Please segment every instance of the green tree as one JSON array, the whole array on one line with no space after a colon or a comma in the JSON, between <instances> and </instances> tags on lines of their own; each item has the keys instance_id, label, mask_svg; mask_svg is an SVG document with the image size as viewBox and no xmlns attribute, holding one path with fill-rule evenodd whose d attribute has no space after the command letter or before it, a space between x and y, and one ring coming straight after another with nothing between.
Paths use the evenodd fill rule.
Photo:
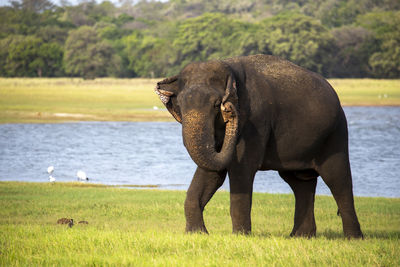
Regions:
<instances>
[{"instance_id":1,"label":"green tree","mask_svg":"<svg viewBox=\"0 0 400 267\"><path fill-rule=\"evenodd\" d=\"M35 13L40 13L44 12L48 10L54 10L56 7L53 3L47 0L17 0L11 1L11 2L14 8L20 9L29 10Z\"/></svg>"},{"instance_id":2,"label":"green tree","mask_svg":"<svg viewBox=\"0 0 400 267\"><path fill-rule=\"evenodd\" d=\"M399 10L400 6L400 1L396 0L305 0L300 10L304 14L315 18L321 21L323 25L330 27L339 27L353 24L356 20L357 16L365 14L370 12Z\"/></svg>"},{"instance_id":3,"label":"green tree","mask_svg":"<svg viewBox=\"0 0 400 267\"><path fill-rule=\"evenodd\" d=\"M64 28L57 25L47 25L43 27L42 27L37 30L35 35L40 38L46 43L51 42L57 43L61 46L64 46L64 44L68 35L69 28Z\"/></svg>"},{"instance_id":4,"label":"green tree","mask_svg":"<svg viewBox=\"0 0 400 267\"><path fill-rule=\"evenodd\" d=\"M375 77L386 78L400 78L400 11L389 11L387 12L376 12L368 13L357 18L357 23L362 26L374 32L376 35L377 40L379 44L379 49L372 54L369 58L369 64L372 68L372 72Z\"/></svg>"},{"instance_id":5,"label":"green tree","mask_svg":"<svg viewBox=\"0 0 400 267\"><path fill-rule=\"evenodd\" d=\"M387 78L400 78L400 40L390 39L384 41L381 47L382 51L374 53L369 59L369 63L372 67L372 71L376 77Z\"/></svg>"},{"instance_id":6,"label":"green tree","mask_svg":"<svg viewBox=\"0 0 400 267\"><path fill-rule=\"evenodd\" d=\"M113 50L121 60L120 70L116 76L123 77L129 77L133 75L132 70L129 69L129 62L126 54L124 51L124 45L122 41L124 37L132 33L132 30L121 27L124 23L131 21L131 19L127 18L119 20L120 16L117 19L116 24L109 22L101 21L95 24L94 28L95 28L97 32L100 39L105 40L112 46Z\"/></svg>"},{"instance_id":7,"label":"green tree","mask_svg":"<svg viewBox=\"0 0 400 267\"><path fill-rule=\"evenodd\" d=\"M66 73L75 76L80 76L88 79L92 79L96 77L111 76L119 76L121 60L118 55L116 55L111 45L106 41L99 38L98 34L94 28L89 26L83 26L70 32L66 41L64 59L65 69Z\"/></svg>"},{"instance_id":8,"label":"green tree","mask_svg":"<svg viewBox=\"0 0 400 267\"><path fill-rule=\"evenodd\" d=\"M86 1L88 2L83 2L76 6L71 6L65 7L65 11L64 15L65 19L73 24L78 27L85 25L93 26L96 22L103 21L107 21L109 22L113 20L113 16L116 11L115 7L110 1L105 1L97 5L95 1Z\"/></svg>"},{"instance_id":9,"label":"green tree","mask_svg":"<svg viewBox=\"0 0 400 267\"><path fill-rule=\"evenodd\" d=\"M36 2L36 0L28 1L23 0L22 4L15 4L14 7L0 7L0 39L11 34L33 35L37 35L37 31L43 27L50 26L57 26L63 28L71 28L71 24L62 20L63 10L54 6L54 5L49 2L40 0ZM50 5L48 8L46 3Z\"/></svg>"},{"instance_id":10,"label":"green tree","mask_svg":"<svg viewBox=\"0 0 400 267\"><path fill-rule=\"evenodd\" d=\"M7 66L7 60L9 52L9 48L14 46L20 42L21 42L24 37L19 35L11 35L5 38L1 39L0 40L0 75L3 76L9 76L8 74L6 64Z\"/></svg>"},{"instance_id":11,"label":"green tree","mask_svg":"<svg viewBox=\"0 0 400 267\"><path fill-rule=\"evenodd\" d=\"M32 77L38 76L39 77L45 76L49 77L59 75L62 70L62 64L63 52L61 47L56 43L44 43L42 39L34 36L12 36L7 40L2 40L2 43L8 43L8 48L6 52L5 71L8 76L12 76L21 77L25 76Z\"/></svg>"},{"instance_id":12,"label":"green tree","mask_svg":"<svg viewBox=\"0 0 400 267\"><path fill-rule=\"evenodd\" d=\"M267 54L272 54L292 61L310 70L328 75L331 73L332 62L333 38L326 28L321 25L319 21L304 15L290 12L281 14L265 20L260 23L261 29L259 32L259 47L261 52Z\"/></svg>"},{"instance_id":13,"label":"green tree","mask_svg":"<svg viewBox=\"0 0 400 267\"><path fill-rule=\"evenodd\" d=\"M64 67L68 75L89 77L104 76L130 77L135 76L149 77L173 75L190 62L261 53L276 55L290 60L304 67L331 77L400 77L399 71L400 23L399 18L400 0L212 0L128 1L122 0L117 7L110 1L82 1L75 5L69 4L67 0L61 0L61 7L56 6L49 0L16 0L9 6L0 7L0 76L47 76L64 75ZM62 66L58 58L64 54Z\"/></svg>"},{"instance_id":14,"label":"green tree","mask_svg":"<svg viewBox=\"0 0 400 267\"><path fill-rule=\"evenodd\" d=\"M379 44L374 33L360 26L344 26L342 27L333 29L331 32L334 37L335 44L337 49L335 53L335 58L334 62L335 66L333 70L332 76L337 77L366 77L371 74L371 68L369 64L369 56L379 50Z\"/></svg>"},{"instance_id":15,"label":"green tree","mask_svg":"<svg viewBox=\"0 0 400 267\"><path fill-rule=\"evenodd\" d=\"M330 27L339 27L343 25L347 25L353 23L357 16L363 12L363 7L360 1L350 0L327 0L329 1L324 1L321 5L319 9L319 17L322 23Z\"/></svg>"},{"instance_id":16,"label":"green tree","mask_svg":"<svg viewBox=\"0 0 400 267\"><path fill-rule=\"evenodd\" d=\"M193 61L203 61L213 59L218 59L233 56L238 56L246 50L241 47L246 44L245 41L247 36L243 34L252 28L251 24L231 19L225 15L220 13L206 13L199 17L183 21L178 27L175 39L173 41L173 46L176 50L177 53L176 62L181 67ZM247 44L247 48L251 45ZM247 51L254 51L251 49Z\"/></svg>"},{"instance_id":17,"label":"green tree","mask_svg":"<svg viewBox=\"0 0 400 267\"><path fill-rule=\"evenodd\" d=\"M144 35L136 32L122 39L122 42L124 46L124 53L129 63L128 67L134 76L145 77L160 77L168 75L169 73L167 69L171 66L169 63L169 57L173 51L165 40L147 35Z\"/></svg>"}]
</instances>

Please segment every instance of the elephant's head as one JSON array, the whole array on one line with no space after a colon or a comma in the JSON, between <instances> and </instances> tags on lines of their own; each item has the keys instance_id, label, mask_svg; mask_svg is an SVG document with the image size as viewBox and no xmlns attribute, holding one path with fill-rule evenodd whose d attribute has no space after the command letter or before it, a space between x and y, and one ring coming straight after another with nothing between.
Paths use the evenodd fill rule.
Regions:
<instances>
[{"instance_id":1,"label":"elephant's head","mask_svg":"<svg viewBox=\"0 0 400 267\"><path fill-rule=\"evenodd\" d=\"M219 171L225 169L231 161L238 136L238 101L236 83L234 75L229 66L219 61L213 61L202 63L193 63L188 65L181 71L179 75L171 77L157 83L155 91L159 95L161 100L176 120L182 124L182 131L184 144L195 163L202 168L215 171Z\"/></svg>"}]
</instances>

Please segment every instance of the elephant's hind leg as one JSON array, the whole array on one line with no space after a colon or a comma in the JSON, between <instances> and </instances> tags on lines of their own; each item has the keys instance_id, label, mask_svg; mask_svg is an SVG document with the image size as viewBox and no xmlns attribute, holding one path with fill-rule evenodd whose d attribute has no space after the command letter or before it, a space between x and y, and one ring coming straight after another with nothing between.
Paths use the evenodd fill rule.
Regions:
<instances>
[{"instance_id":1,"label":"elephant's hind leg","mask_svg":"<svg viewBox=\"0 0 400 267\"><path fill-rule=\"evenodd\" d=\"M297 236L312 237L316 235L316 227L314 213L314 208L315 192L317 181L317 174L309 179L305 180L301 179L297 177L295 172L288 171L286 172L279 172L279 175L289 184L293 191L295 196L295 205L294 226L290 236Z\"/></svg>"},{"instance_id":2,"label":"elephant's hind leg","mask_svg":"<svg viewBox=\"0 0 400 267\"><path fill-rule=\"evenodd\" d=\"M186 232L201 232L208 233L204 223L203 214L204 209L206 205L211 198L220 186L222 186L226 176L226 171L218 172L213 172L202 169L198 167L195 173L189 189L188 189L184 207L185 211L186 223Z\"/></svg>"},{"instance_id":3,"label":"elephant's hind leg","mask_svg":"<svg viewBox=\"0 0 400 267\"><path fill-rule=\"evenodd\" d=\"M331 156L325 161L322 164L319 168L319 172L324 181L330 189L335 199L338 206L338 212L342 219L344 235L349 238L351 237L356 238L363 238L363 235L361 231L359 222L355 211L352 187L352 180L349 160L345 152L341 153L337 153Z\"/></svg>"}]
</instances>

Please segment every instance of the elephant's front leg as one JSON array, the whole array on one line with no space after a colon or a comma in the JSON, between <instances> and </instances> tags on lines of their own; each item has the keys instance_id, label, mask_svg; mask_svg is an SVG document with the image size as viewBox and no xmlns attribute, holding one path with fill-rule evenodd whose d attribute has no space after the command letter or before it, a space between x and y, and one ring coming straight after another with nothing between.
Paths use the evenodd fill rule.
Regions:
<instances>
[{"instance_id":1,"label":"elephant's front leg","mask_svg":"<svg viewBox=\"0 0 400 267\"><path fill-rule=\"evenodd\" d=\"M196 232L198 231L208 233L204 223L203 216L203 211L206 205L211 198L219 187L222 186L226 176L226 171L216 172L208 171L198 167L197 168L190 186L187 192L184 208L185 208L186 226L186 232Z\"/></svg>"},{"instance_id":2,"label":"elephant's front leg","mask_svg":"<svg viewBox=\"0 0 400 267\"><path fill-rule=\"evenodd\" d=\"M233 233L251 234L251 215L252 197L253 183L255 172L253 172L250 174L245 174L240 171L229 171L230 183L230 212L232 221Z\"/></svg>"}]
</instances>

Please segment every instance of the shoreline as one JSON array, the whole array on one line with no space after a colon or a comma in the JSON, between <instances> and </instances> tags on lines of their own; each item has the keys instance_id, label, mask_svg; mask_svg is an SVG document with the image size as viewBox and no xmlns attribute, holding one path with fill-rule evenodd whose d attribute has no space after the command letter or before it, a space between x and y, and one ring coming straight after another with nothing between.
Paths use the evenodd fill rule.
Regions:
<instances>
[{"instance_id":1,"label":"shoreline","mask_svg":"<svg viewBox=\"0 0 400 267\"><path fill-rule=\"evenodd\" d=\"M96 122L175 122L175 120L167 110L159 109L149 111L145 114L139 112L136 114L130 114L127 116L104 116L91 114L73 113L63 113L57 112L53 113L41 112L12 112L8 111L1 113L0 111L0 124L31 124L42 124L73 123ZM400 107L400 105L396 105L390 104L386 105L382 104L342 104L342 107L348 108L359 107L379 108L382 107L395 108ZM18 116L7 116L7 112ZM156 113L154 115L150 113Z\"/></svg>"},{"instance_id":2,"label":"shoreline","mask_svg":"<svg viewBox=\"0 0 400 267\"><path fill-rule=\"evenodd\" d=\"M93 183L87 182L67 181L69 182L62 181L58 181L53 183L49 182L39 181L29 181L7 180L0 180L0 186L6 184L19 184L23 186L31 184L42 185L46 186L49 185L54 185L63 187L78 188L103 188L116 189L139 190L147 191L170 192L186 192L188 189L174 189L164 188L168 185L152 184L141 185L137 184L111 184ZM400 200L400 195L399 197L377 196L366 196L354 195L355 198L379 199ZM292 197L293 193L271 192L265 192L253 191L253 194L266 194L274 196L283 195ZM316 196L323 197L334 197L330 194L316 194ZM229 193L229 190L220 189L216 192L225 192Z\"/></svg>"}]
</instances>

